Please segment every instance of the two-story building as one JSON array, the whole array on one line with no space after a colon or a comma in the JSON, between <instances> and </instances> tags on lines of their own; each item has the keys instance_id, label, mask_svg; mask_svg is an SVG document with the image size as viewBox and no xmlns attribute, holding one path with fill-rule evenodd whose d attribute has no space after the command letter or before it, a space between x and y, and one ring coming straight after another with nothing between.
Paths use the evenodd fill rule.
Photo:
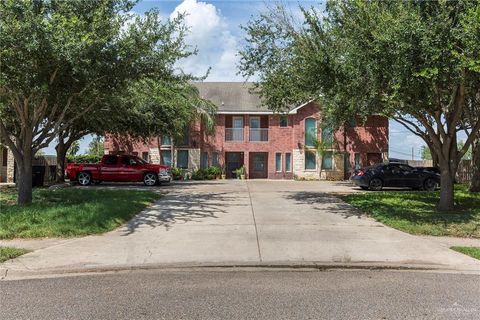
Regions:
<instances>
[{"instance_id":1,"label":"two-story building","mask_svg":"<svg viewBox=\"0 0 480 320\"><path fill-rule=\"evenodd\" d=\"M180 141L174 141L169 136L153 137L147 142L137 143L122 137L107 135L105 142L105 153L127 153L136 154L151 162L177 166L189 170L194 170L214 165L224 167L228 178L232 177L235 169L245 165L248 178L291 179L324 179L341 180L348 177L354 168L388 160L388 119L381 116L371 116L362 125L353 119L348 126L335 129L322 125L322 115L320 106L313 101L291 108L286 114L276 114L267 108L260 106L260 98L248 91L250 84L238 82L202 82L196 84L202 98L212 101L218 108L215 134L211 136L205 135L200 123L193 124Z\"/></svg>"}]
</instances>

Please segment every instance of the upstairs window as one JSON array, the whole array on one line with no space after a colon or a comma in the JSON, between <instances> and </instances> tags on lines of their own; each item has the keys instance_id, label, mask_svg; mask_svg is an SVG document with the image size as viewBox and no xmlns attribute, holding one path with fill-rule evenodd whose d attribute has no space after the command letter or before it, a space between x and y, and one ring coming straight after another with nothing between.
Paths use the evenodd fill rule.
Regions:
<instances>
[{"instance_id":1,"label":"upstairs window","mask_svg":"<svg viewBox=\"0 0 480 320\"><path fill-rule=\"evenodd\" d=\"M281 115L279 121L279 126L282 127L288 127L288 115Z\"/></svg>"},{"instance_id":2,"label":"upstairs window","mask_svg":"<svg viewBox=\"0 0 480 320\"><path fill-rule=\"evenodd\" d=\"M314 146L315 141L317 137L316 136L317 134L316 129L317 123L316 119L312 118L308 118L306 119L305 120L305 145L308 146Z\"/></svg>"},{"instance_id":3,"label":"upstairs window","mask_svg":"<svg viewBox=\"0 0 480 320\"><path fill-rule=\"evenodd\" d=\"M325 145L329 146L333 145L333 130L331 127L327 126L327 127L322 128L322 141Z\"/></svg>"},{"instance_id":4,"label":"upstairs window","mask_svg":"<svg viewBox=\"0 0 480 320\"><path fill-rule=\"evenodd\" d=\"M171 144L171 140L170 136L166 135L162 135L161 140L161 145L170 146Z\"/></svg>"}]
</instances>

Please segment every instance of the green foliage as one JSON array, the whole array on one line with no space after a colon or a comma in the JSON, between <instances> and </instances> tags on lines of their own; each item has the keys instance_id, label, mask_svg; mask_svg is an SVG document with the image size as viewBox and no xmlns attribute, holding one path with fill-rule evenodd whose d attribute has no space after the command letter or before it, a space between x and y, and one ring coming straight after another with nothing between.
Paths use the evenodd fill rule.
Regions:
<instances>
[{"instance_id":1,"label":"green foliage","mask_svg":"<svg viewBox=\"0 0 480 320\"><path fill-rule=\"evenodd\" d=\"M80 147L79 141L77 140L73 142L67 152L67 154L71 156L75 156L79 151Z\"/></svg>"},{"instance_id":2,"label":"green foliage","mask_svg":"<svg viewBox=\"0 0 480 320\"><path fill-rule=\"evenodd\" d=\"M4 262L10 259L13 259L24 254L28 252L28 250L11 247L4 247L0 246L0 263Z\"/></svg>"},{"instance_id":3,"label":"green foliage","mask_svg":"<svg viewBox=\"0 0 480 320\"><path fill-rule=\"evenodd\" d=\"M92 140L89 144L87 152L88 155L101 158L104 154L104 141L102 137L98 136L92 139Z\"/></svg>"},{"instance_id":4,"label":"green foliage","mask_svg":"<svg viewBox=\"0 0 480 320\"><path fill-rule=\"evenodd\" d=\"M0 195L0 205L2 209L0 216L0 239L22 238L57 237L71 237L102 233L115 229L126 222L152 202L160 197L159 193L137 190L114 190L66 188L57 190L39 189L34 189L34 204L27 206L20 206L15 204L15 190L2 191Z\"/></svg>"},{"instance_id":5,"label":"green foliage","mask_svg":"<svg viewBox=\"0 0 480 320\"><path fill-rule=\"evenodd\" d=\"M480 247L469 247L456 246L449 248L451 249L464 254L480 260Z\"/></svg>"},{"instance_id":6,"label":"green foliage","mask_svg":"<svg viewBox=\"0 0 480 320\"><path fill-rule=\"evenodd\" d=\"M422 146L421 149L421 156L422 160L432 160L432 156L430 150L427 146Z\"/></svg>"},{"instance_id":7,"label":"green foliage","mask_svg":"<svg viewBox=\"0 0 480 320\"><path fill-rule=\"evenodd\" d=\"M181 179L183 174L183 170L181 168L177 167L171 167L171 172L173 180L179 180Z\"/></svg>"},{"instance_id":8,"label":"green foliage","mask_svg":"<svg viewBox=\"0 0 480 320\"><path fill-rule=\"evenodd\" d=\"M454 211L448 212L438 212L435 205L439 195L439 192L400 192L396 191L374 192L358 193L342 197L343 200L352 205L381 222L391 227L413 234L418 234L440 236L472 237L480 238L480 195L468 192L466 186L460 185L456 185L455 196L457 205Z\"/></svg>"},{"instance_id":9,"label":"green foliage","mask_svg":"<svg viewBox=\"0 0 480 320\"><path fill-rule=\"evenodd\" d=\"M101 161L102 157L103 156L95 155L90 155L86 154L88 155L77 155L73 156L71 155L67 155L66 158L68 163L98 163Z\"/></svg>"},{"instance_id":10,"label":"green foliage","mask_svg":"<svg viewBox=\"0 0 480 320\"><path fill-rule=\"evenodd\" d=\"M246 175L246 170L245 166L241 166L241 167L235 170L235 174L237 178L240 178L241 175Z\"/></svg>"},{"instance_id":11,"label":"green foliage","mask_svg":"<svg viewBox=\"0 0 480 320\"><path fill-rule=\"evenodd\" d=\"M205 169L199 169L194 172L193 171L192 178L194 180L210 180L214 179L218 177L222 174L221 168L216 166L211 166Z\"/></svg>"}]
</instances>

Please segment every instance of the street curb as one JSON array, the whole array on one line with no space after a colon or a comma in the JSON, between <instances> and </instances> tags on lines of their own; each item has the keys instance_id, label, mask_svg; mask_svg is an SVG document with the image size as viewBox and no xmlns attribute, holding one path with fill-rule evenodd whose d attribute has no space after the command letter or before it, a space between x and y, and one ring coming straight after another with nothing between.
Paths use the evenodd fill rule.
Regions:
<instances>
[{"instance_id":1,"label":"street curb","mask_svg":"<svg viewBox=\"0 0 480 320\"><path fill-rule=\"evenodd\" d=\"M410 271L465 274L480 274L480 269L459 269L454 266L444 265L408 264L402 264L394 263L390 264L380 263L336 263L322 262L280 262L270 263L247 262L243 263L188 263L154 264L111 266L89 266L74 268L50 269L46 269L35 271L17 270L4 268L0 268L0 280L8 281L15 280L68 277L85 275L90 274L103 274L155 270L165 272L190 272L213 271L221 272L254 271L281 271L285 272L304 271L360 270L380 271L384 270L397 271Z\"/></svg>"}]
</instances>

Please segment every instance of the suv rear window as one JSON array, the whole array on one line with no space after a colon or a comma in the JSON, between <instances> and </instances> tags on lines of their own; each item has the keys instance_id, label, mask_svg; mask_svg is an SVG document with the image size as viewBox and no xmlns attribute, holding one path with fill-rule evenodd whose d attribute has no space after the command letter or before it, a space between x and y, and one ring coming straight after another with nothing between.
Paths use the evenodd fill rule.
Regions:
<instances>
[{"instance_id":1,"label":"suv rear window","mask_svg":"<svg viewBox=\"0 0 480 320\"><path fill-rule=\"evenodd\" d=\"M104 164L109 165L113 165L117 164L117 158L119 157L110 155L105 158Z\"/></svg>"}]
</instances>

